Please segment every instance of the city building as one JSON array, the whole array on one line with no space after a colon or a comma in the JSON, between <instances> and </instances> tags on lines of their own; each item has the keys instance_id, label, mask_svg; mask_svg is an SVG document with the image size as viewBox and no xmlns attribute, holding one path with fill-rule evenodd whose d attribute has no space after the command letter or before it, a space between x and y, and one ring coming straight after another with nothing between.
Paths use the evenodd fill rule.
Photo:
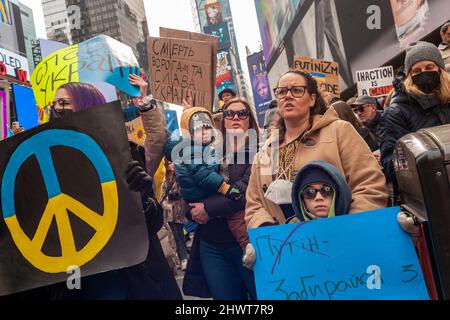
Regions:
<instances>
[{"instance_id":1,"label":"city building","mask_svg":"<svg viewBox=\"0 0 450 320\"><path fill-rule=\"evenodd\" d=\"M194 32L201 33L202 31L201 24L200 26L199 14L197 8L197 0L190 0L191 9L193 17L194 31Z\"/></svg>"},{"instance_id":2,"label":"city building","mask_svg":"<svg viewBox=\"0 0 450 320\"><path fill-rule=\"evenodd\" d=\"M66 4L66 0L42 0L42 5L44 16L45 26L47 35L49 39L56 41L65 43L71 45L72 41L70 30L68 13L68 9Z\"/></svg>"},{"instance_id":3,"label":"city building","mask_svg":"<svg viewBox=\"0 0 450 320\"><path fill-rule=\"evenodd\" d=\"M32 9L28 7L21 3L20 3L19 7L20 9L22 24L25 44L26 54L28 61L30 75L34 70L35 64L33 58L33 42L37 41L36 34L34 18Z\"/></svg>"},{"instance_id":4,"label":"city building","mask_svg":"<svg viewBox=\"0 0 450 320\"><path fill-rule=\"evenodd\" d=\"M148 31L143 0L46 0L42 0L45 21L48 38L52 40L63 42L70 44L76 44L100 34L105 34L131 47L139 60L143 54L142 50L138 50L138 44L144 41Z\"/></svg>"}]
</instances>

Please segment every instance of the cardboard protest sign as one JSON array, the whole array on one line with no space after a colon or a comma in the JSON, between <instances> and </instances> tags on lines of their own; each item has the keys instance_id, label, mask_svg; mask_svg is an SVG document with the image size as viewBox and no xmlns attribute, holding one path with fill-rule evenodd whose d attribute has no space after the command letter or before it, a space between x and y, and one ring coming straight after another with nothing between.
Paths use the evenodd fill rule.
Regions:
<instances>
[{"instance_id":1,"label":"cardboard protest sign","mask_svg":"<svg viewBox=\"0 0 450 320\"><path fill-rule=\"evenodd\" d=\"M392 83L394 79L394 71L392 66L383 67L372 69L357 71L356 74L358 93L359 96L364 95L369 95L373 97L378 97L387 96L393 88Z\"/></svg>"},{"instance_id":2,"label":"cardboard protest sign","mask_svg":"<svg viewBox=\"0 0 450 320\"><path fill-rule=\"evenodd\" d=\"M0 143L0 295L5 295L68 280L67 270L74 266L79 267L82 277L135 265L145 260L148 252L148 234L139 193L130 192L124 178L131 157L120 104L115 102L70 115L24 132Z\"/></svg>"},{"instance_id":3,"label":"cardboard protest sign","mask_svg":"<svg viewBox=\"0 0 450 320\"><path fill-rule=\"evenodd\" d=\"M182 30L173 29L160 27L160 35L161 37L181 39L186 39L195 41L199 41L208 43L211 47L211 63L212 67L211 78L211 83L214 84L216 77L216 69L213 67L217 65L217 55L219 43L219 39L217 37L209 35L198 33L190 32ZM214 101L215 95L214 89L211 93L211 100Z\"/></svg>"},{"instance_id":4,"label":"cardboard protest sign","mask_svg":"<svg viewBox=\"0 0 450 320\"><path fill-rule=\"evenodd\" d=\"M38 111L37 111L35 98L32 89L30 88L15 84L12 84L12 91L14 98L17 116L20 125L26 130L28 130L38 125Z\"/></svg>"},{"instance_id":5,"label":"cardboard protest sign","mask_svg":"<svg viewBox=\"0 0 450 320\"><path fill-rule=\"evenodd\" d=\"M58 50L49 55L38 64L31 77L31 80L37 103L41 107L48 105L52 102L57 89L63 84L71 82L106 82L114 86L125 93L134 97L140 96L139 88L131 85L128 80L130 74L139 74L140 70L137 60L131 48L120 42L104 35L100 35L93 38L72 46Z\"/></svg>"},{"instance_id":6,"label":"cardboard protest sign","mask_svg":"<svg viewBox=\"0 0 450 320\"><path fill-rule=\"evenodd\" d=\"M152 93L156 99L175 104L181 105L183 100L190 96L192 97L194 106L204 107L211 110L213 102L211 93L213 90L211 80L212 67L211 62L211 47L208 43L189 40L169 38L158 38L150 37L148 43L149 61Z\"/></svg>"},{"instance_id":7,"label":"cardboard protest sign","mask_svg":"<svg viewBox=\"0 0 450 320\"><path fill-rule=\"evenodd\" d=\"M340 97L339 80L339 68L338 63L335 62L318 59L308 57L296 56L294 63L294 69L309 72L318 82L319 87L324 91L329 92L335 97Z\"/></svg>"},{"instance_id":8,"label":"cardboard protest sign","mask_svg":"<svg viewBox=\"0 0 450 320\"><path fill-rule=\"evenodd\" d=\"M132 107L127 109L122 110L123 112L126 127L128 136L128 140L133 142L139 145L143 145L146 139L146 135L142 120L140 116L139 109L136 107Z\"/></svg>"},{"instance_id":9,"label":"cardboard protest sign","mask_svg":"<svg viewBox=\"0 0 450 320\"><path fill-rule=\"evenodd\" d=\"M368 212L341 216L334 218L315 220L308 222L253 229L249 230L249 235L257 256L254 268L258 299L269 300L316 300L429 299L421 269L411 238L402 230L397 221L397 214L401 208L395 207Z\"/></svg>"}]
</instances>

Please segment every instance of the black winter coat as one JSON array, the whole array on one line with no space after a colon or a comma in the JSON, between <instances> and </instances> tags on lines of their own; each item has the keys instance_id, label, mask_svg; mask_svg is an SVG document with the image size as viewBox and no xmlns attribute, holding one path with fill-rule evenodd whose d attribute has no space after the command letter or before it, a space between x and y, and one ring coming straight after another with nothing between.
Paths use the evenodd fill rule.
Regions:
<instances>
[{"instance_id":1,"label":"black winter coat","mask_svg":"<svg viewBox=\"0 0 450 320\"><path fill-rule=\"evenodd\" d=\"M218 244L227 245L237 245L237 242L230 231L226 217L234 213L245 210L246 201L245 196L238 202L233 201L220 194L215 194L203 200L205 210L210 218L210 221L204 225L199 225L195 232L193 245L183 283L183 291L185 295L207 298L211 297L204 277L200 259L199 242L200 238L204 240ZM245 164L230 164L228 169L229 173L229 182L236 185L241 191L245 195L251 172L251 166L250 161L254 158L247 153Z\"/></svg>"},{"instance_id":2,"label":"black winter coat","mask_svg":"<svg viewBox=\"0 0 450 320\"><path fill-rule=\"evenodd\" d=\"M381 152L381 162L388 182L392 182L396 179L393 164L393 152L397 141L407 134L415 132L419 129L442 125L450 123L450 104L441 105L437 98L430 96L417 96L407 93L403 84L399 81L394 82L396 91L390 105L385 111L380 122L379 129L379 137Z\"/></svg>"}]
</instances>

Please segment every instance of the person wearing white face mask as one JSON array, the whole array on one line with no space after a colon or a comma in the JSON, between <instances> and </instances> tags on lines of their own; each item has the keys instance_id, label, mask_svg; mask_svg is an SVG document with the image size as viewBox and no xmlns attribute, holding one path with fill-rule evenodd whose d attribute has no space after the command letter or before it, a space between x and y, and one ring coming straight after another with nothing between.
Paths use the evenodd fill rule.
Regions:
<instances>
[{"instance_id":1,"label":"person wearing white face mask","mask_svg":"<svg viewBox=\"0 0 450 320\"><path fill-rule=\"evenodd\" d=\"M386 207L388 197L383 174L380 169L377 161L364 141L350 123L340 120L333 108L327 109L324 101L318 89L316 80L308 73L297 71L290 71L281 77L274 91L277 101L280 118L277 128L272 129L271 136L255 157L246 196L247 201L245 218L248 228L255 228L268 225L284 224L290 218L295 215L291 202L292 183L298 171L310 162L321 160L332 164L346 180L352 191L352 201L349 213L362 212Z\"/></svg>"}]
</instances>

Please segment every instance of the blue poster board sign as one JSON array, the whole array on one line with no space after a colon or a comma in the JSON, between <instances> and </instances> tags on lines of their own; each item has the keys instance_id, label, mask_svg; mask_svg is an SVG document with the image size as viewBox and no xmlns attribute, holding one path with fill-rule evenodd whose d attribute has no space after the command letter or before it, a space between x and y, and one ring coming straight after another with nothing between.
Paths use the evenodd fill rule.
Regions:
<instances>
[{"instance_id":1,"label":"blue poster board sign","mask_svg":"<svg viewBox=\"0 0 450 320\"><path fill-rule=\"evenodd\" d=\"M395 299L422 300L429 299L419 262L410 236L401 229L397 221L398 206L369 212L348 215L302 223L260 228L249 230L250 239L255 249L257 257L254 267L258 299L263 300L388 300Z\"/></svg>"},{"instance_id":2,"label":"blue poster board sign","mask_svg":"<svg viewBox=\"0 0 450 320\"><path fill-rule=\"evenodd\" d=\"M12 92L13 92L17 116L19 123L26 131L38 125L38 114L35 97L32 89L27 87L21 86L16 84L12 84Z\"/></svg>"}]
</instances>

